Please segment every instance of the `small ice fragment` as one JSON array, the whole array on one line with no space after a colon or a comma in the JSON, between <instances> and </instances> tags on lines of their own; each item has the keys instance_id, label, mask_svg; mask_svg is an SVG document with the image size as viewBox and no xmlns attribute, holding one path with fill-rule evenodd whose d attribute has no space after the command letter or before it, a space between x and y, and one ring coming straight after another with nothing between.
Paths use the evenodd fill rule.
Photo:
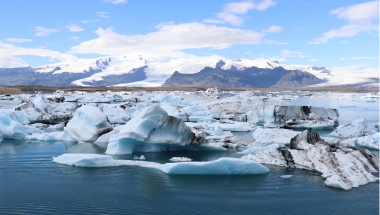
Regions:
<instances>
[{"instance_id":1,"label":"small ice fragment","mask_svg":"<svg viewBox=\"0 0 380 215\"><path fill-rule=\"evenodd\" d=\"M183 157L174 157L168 160L171 160L169 161L182 162L188 162L193 160L191 158Z\"/></svg>"},{"instance_id":2,"label":"small ice fragment","mask_svg":"<svg viewBox=\"0 0 380 215\"><path fill-rule=\"evenodd\" d=\"M279 177L284 178L290 178L294 176L292 175L282 175Z\"/></svg>"},{"instance_id":3,"label":"small ice fragment","mask_svg":"<svg viewBox=\"0 0 380 215\"><path fill-rule=\"evenodd\" d=\"M141 157L134 156L134 159L137 160L145 160L145 156L143 155L139 156Z\"/></svg>"}]
</instances>

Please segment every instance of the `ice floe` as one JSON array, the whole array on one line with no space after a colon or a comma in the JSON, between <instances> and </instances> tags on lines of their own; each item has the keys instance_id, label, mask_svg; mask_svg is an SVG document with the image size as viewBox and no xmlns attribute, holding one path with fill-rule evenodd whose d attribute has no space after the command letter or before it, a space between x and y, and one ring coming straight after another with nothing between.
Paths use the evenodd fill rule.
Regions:
<instances>
[{"instance_id":1,"label":"ice floe","mask_svg":"<svg viewBox=\"0 0 380 215\"><path fill-rule=\"evenodd\" d=\"M286 166L292 168L298 168L312 170L322 173L322 177L326 178L325 183L328 186L344 189L346 190L378 180L379 179L370 173L379 171L379 163L378 158L369 152L368 150L354 147L345 147L326 142L317 133L307 130L302 133L295 136L290 142L290 149L282 148L262 150L255 153L249 154L242 157L244 159L248 159L263 163L281 166Z\"/></svg>"},{"instance_id":2,"label":"ice floe","mask_svg":"<svg viewBox=\"0 0 380 215\"><path fill-rule=\"evenodd\" d=\"M263 174L269 172L268 168L256 162L237 158L220 158L214 161L202 162L189 162L171 163L161 164L153 162L129 160L116 160L111 156L107 155L89 154L64 154L53 158L53 161L57 163L62 164L79 167L100 167L123 166L139 166L157 169L168 174L179 174L212 175L226 175L249 174Z\"/></svg>"}]
</instances>

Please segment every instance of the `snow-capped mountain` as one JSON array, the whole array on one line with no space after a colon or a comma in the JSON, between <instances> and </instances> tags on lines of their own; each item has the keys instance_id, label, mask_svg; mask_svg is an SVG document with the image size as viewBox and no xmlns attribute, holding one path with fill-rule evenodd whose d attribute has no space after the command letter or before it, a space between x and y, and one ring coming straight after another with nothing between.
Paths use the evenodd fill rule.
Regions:
<instances>
[{"instance_id":1,"label":"snow-capped mountain","mask_svg":"<svg viewBox=\"0 0 380 215\"><path fill-rule=\"evenodd\" d=\"M176 71L181 74L195 74L207 67L214 68L220 67L223 70L233 70L242 71L252 67L256 67L262 69L272 69L281 67L287 70L297 70L310 73L324 82L313 83L312 86L339 86L362 87L379 87L379 77L376 70L369 70L354 72L355 68L329 68L306 65L289 65L263 59L254 59L254 60L243 58L235 60L224 59L219 56L198 57L192 56L186 56L181 58L169 59L146 59L142 56L138 55L125 55L123 56L110 56L91 59L81 59L73 63L64 62L31 68L32 67L20 68L8 68L0 69L0 85L4 86L17 85L35 85L68 86L72 85L83 86L141 86L146 87L163 85L173 74Z\"/></svg>"}]
</instances>

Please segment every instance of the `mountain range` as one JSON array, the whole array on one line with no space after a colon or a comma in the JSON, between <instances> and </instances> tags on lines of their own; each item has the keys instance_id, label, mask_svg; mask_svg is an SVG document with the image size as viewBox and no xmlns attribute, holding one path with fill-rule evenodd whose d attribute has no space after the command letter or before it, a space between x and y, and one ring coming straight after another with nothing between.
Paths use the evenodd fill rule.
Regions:
<instances>
[{"instance_id":1,"label":"mountain range","mask_svg":"<svg viewBox=\"0 0 380 215\"><path fill-rule=\"evenodd\" d=\"M270 61L263 59L255 60L243 59L231 60L214 57L181 58L165 60L144 59L142 56L132 55L124 56L110 56L92 59L81 59L73 63L66 62L36 67L10 68L0 68L0 86L34 85L57 86L135 86L148 87L152 86L175 87L189 87L193 86L212 87L244 88L249 87L265 88L269 87L284 88L317 86L322 87L328 86L355 87L378 87L379 81L378 75L374 73L360 73L307 65L290 65L282 64L277 61Z\"/></svg>"}]
</instances>

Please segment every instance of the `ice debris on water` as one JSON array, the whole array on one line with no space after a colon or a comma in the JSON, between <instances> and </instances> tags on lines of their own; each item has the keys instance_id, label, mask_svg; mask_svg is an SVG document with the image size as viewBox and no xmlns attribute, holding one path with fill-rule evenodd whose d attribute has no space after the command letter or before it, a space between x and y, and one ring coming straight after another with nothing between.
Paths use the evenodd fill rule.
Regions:
<instances>
[{"instance_id":1,"label":"ice debris on water","mask_svg":"<svg viewBox=\"0 0 380 215\"><path fill-rule=\"evenodd\" d=\"M284 178L290 178L294 176L292 175L282 175L279 177Z\"/></svg>"}]
</instances>

